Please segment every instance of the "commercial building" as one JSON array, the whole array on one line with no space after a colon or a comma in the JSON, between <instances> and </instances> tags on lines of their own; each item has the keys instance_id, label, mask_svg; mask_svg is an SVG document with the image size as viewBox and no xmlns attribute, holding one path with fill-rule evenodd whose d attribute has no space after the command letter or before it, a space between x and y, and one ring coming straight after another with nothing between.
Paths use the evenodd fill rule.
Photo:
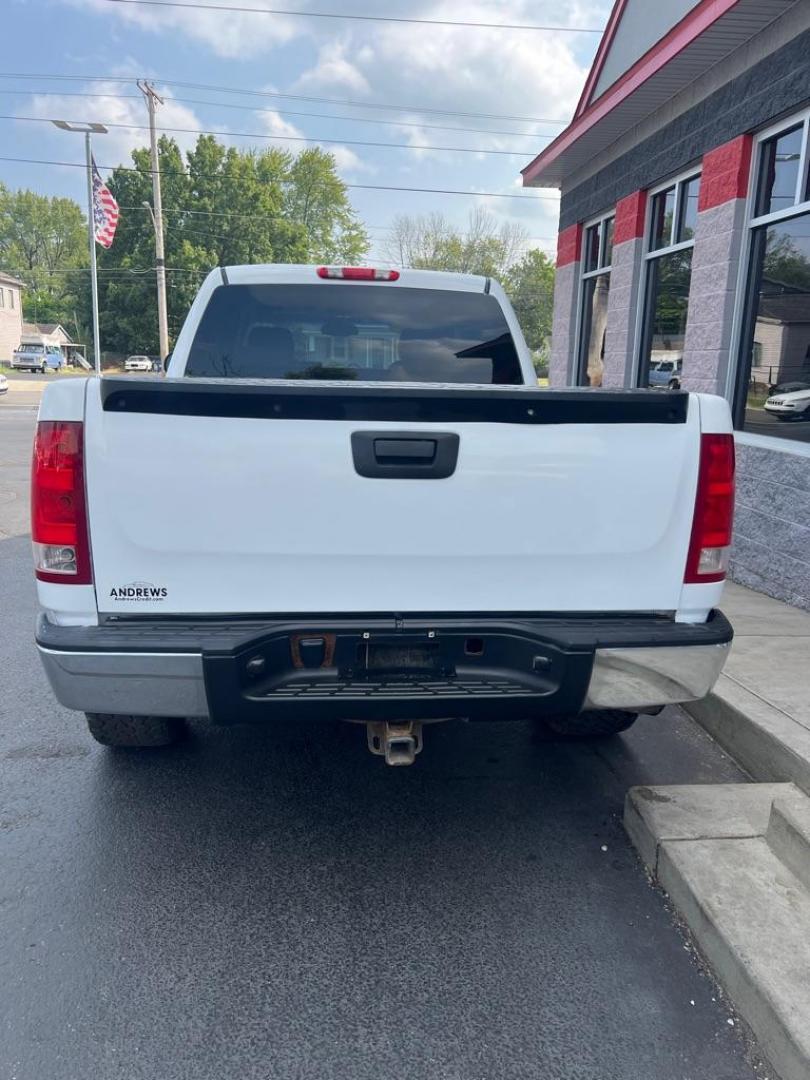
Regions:
<instances>
[{"instance_id":1,"label":"commercial building","mask_svg":"<svg viewBox=\"0 0 810 1080\"><path fill-rule=\"evenodd\" d=\"M726 395L734 415L738 463L737 525L731 572L735 580L810 610L810 1L786 0L617 0L571 124L522 171L525 185L561 188L561 205L550 378L552 385L682 388Z\"/></svg>"}]
</instances>

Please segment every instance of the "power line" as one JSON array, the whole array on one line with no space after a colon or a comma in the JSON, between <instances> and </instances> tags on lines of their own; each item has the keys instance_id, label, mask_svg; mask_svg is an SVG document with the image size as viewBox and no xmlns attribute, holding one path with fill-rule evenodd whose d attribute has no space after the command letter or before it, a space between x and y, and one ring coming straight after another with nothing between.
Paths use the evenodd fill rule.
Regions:
<instances>
[{"instance_id":1,"label":"power line","mask_svg":"<svg viewBox=\"0 0 810 1080\"><path fill-rule=\"evenodd\" d=\"M448 189L424 188L400 185L385 185L349 183L341 181L347 189L374 190L452 195L475 197L483 197L540 201L558 201L558 196L527 195L510 193ZM47 159L36 159L12 156L0 156L0 161L31 164L68 167L86 169L86 165L82 163ZM120 165L116 166L96 163L97 168L112 171L139 173L145 176L152 176L152 169L141 169ZM226 180L231 183L239 182L240 178L221 173L197 173L198 178ZM161 169L161 175L165 178L188 175L168 172ZM274 181L285 186L294 182L287 180Z\"/></svg>"},{"instance_id":2,"label":"power line","mask_svg":"<svg viewBox=\"0 0 810 1080\"><path fill-rule=\"evenodd\" d=\"M223 217L230 219L247 219L254 220L258 218L270 220L278 220L278 215L267 214L241 213L226 211L197 210L189 208L171 208L163 207L164 213L186 214L190 216ZM379 230L390 231L394 225L371 224L361 221L362 227L367 230ZM531 235L525 237L526 240L537 241L548 241L556 244L558 236L535 236ZM132 206L122 205L118 208L122 211L139 211L146 212L149 208L142 205ZM222 234L208 234L225 239L230 237ZM372 243L381 242L376 238L371 237ZM189 228L185 224L182 228Z\"/></svg>"},{"instance_id":3,"label":"power line","mask_svg":"<svg viewBox=\"0 0 810 1080\"><path fill-rule=\"evenodd\" d=\"M278 98L368 109L414 113L447 115L481 119L506 120L530 123L548 123L564 127L568 123L557 119L469 112L410 105L397 105L292 94L276 91L244 89L158 78L153 78L154 82L162 85L221 93L266 98ZM46 73L0 73L0 78L53 80L58 81L105 82L130 84L134 81L132 77L104 76L56 75Z\"/></svg>"},{"instance_id":4,"label":"power line","mask_svg":"<svg viewBox=\"0 0 810 1080\"><path fill-rule=\"evenodd\" d=\"M162 132L229 137L239 137L275 141L346 146L358 146L382 149L394 149L483 154L526 158L530 151L513 151L494 149L484 149L465 147L457 147L361 140L353 140L247 132L156 125L155 130ZM12 114L0 114L0 120L31 122L51 124L50 118L24 116ZM148 125L114 122L105 122L107 128L142 131L149 130Z\"/></svg>"},{"instance_id":5,"label":"power line","mask_svg":"<svg viewBox=\"0 0 810 1080\"><path fill-rule=\"evenodd\" d=\"M377 118L346 116L281 109L265 109L241 103L223 102L181 97L166 98L168 103L193 104L246 111L259 114L337 120L355 123L373 124L415 128L422 130L431 130L490 135L504 135L531 139L555 137L544 133L518 132L484 128L472 128ZM73 98L108 100L141 100L141 96L133 94L93 93L68 91L19 90L0 87L0 95L4 95ZM547 123L561 123L556 121L541 121Z\"/></svg>"},{"instance_id":6,"label":"power line","mask_svg":"<svg viewBox=\"0 0 810 1080\"><path fill-rule=\"evenodd\" d=\"M489 23L467 21L424 19L420 18L288 10L258 7L248 7L217 4L204 4L182 0L106 0L110 3L203 10L271 15L281 15L311 18L437 26L573 33L602 34L603 28L572 27L555 25L537 25Z\"/></svg>"}]
</instances>

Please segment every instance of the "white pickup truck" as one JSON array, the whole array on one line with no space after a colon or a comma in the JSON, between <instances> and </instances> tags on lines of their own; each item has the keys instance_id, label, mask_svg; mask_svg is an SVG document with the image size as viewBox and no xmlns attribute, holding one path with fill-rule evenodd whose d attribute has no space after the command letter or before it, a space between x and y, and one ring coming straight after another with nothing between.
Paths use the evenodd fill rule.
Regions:
<instances>
[{"instance_id":1,"label":"white pickup truck","mask_svg":"<svg viewBox=\"0 0 810 1080\"><path fill-rule=\"evenodd\" d=\"M732 628L718 609L731 537L734 459L729 410L721 398L678 392L539 389L518 323L500 286L482 277L427 272L296 266L245 266L218 269L207 276L177 341L166 376L73 379L47 386L40 410L33 465L32 527L39 601L38 651L61 704L86 713L92 736L107 745L154 746L176 739L186 718L207 717L220 724L288 718L338 718L367 723L369 747L393 764L409 764L422 745L422 724L448 718L486 719L535 718L559 733L593 735L619 732L641 714L705 695L714 684L730 647Z\"/></svg>"}]
</instances>

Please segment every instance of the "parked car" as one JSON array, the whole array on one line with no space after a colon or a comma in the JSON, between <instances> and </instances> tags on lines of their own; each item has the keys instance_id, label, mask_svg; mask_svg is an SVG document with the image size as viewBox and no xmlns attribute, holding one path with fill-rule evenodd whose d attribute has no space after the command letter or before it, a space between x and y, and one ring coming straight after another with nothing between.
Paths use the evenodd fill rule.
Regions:
<instances>
[{"instance_id":1,"label":"parked car","mask_svg":"<svg viewBox=\"0 0 810 1080\"><path fill-rule=\"evenodd\" d=\"M729 406L720 397L675 392L540 390L518 322L501 287L489 278L414 270L253 265L217 269L206 278L176 343L166 379L145 382L121 376L67 380L47 387L40 410L32 476L33 535L39 603L38 648L54 693L63 705L86 713L90 733L105 745L153 747L177 739L186 717L210 717L215 723L338 718L367 723L368 746L391 764L410 764L422 745L422 723L455 717L504 720L531 717L557 733L612 735L667 704L703 697L717 679L730 647L732 628L718 609L731 538L734 451ZM147 447L160 469L133 468L133 447Z\"/></svg>"},{"instance_id":2,"label":"parked car","mask_svg":"<svg viewBox=\"0 0 810 1080\"><path fill-rule=\"evenodd\" d=\"M126 372L141 371L152 371L152 361L147 355L132 355L126 359L124 367Z\"/></svg>"},{"instance_id":3,"label":"parked car","mask_svg":"<svg viewBox=\"0 0 810 1080\"><path fill-rule=\"evenodd\" d=\"M43 343L22 342L12 355L11 367L13 370L44 373L58 370L66 366L64 354L58 345L47 345Z\"/></svg>"},{"instance_id":4,"label":"parked car","mask_svg":"<svg viewBox=\"0 0 810 1080\"><path fill-rule=\"evenodd\" d=\"M0 394L6 393L8 390L8 380L5 374L0 373Z\"/></svg>"},{"instance_id":5,"label":"parked car","mask_svg":"<svg viewBox=\"0 0 810 1080\"><path fill-rule=\"evenodd\" d=\"M769 396L775 396L780 394L784 394L802 390L810 390L810 383L803 381L789 381L780 384L772 385L769 389Z\"/></svg>"},{"instance_id":6,"label":"parked car","mask_svg":"<svg viewBox=\"0 0 810 1080\"><path fill-rule=\"evenodd\" d=\"M681 389L682 358L659 361L651 365L648 377L648 383L650 387L655 388L665 387L669 389Z\"/></svg>"},{"instance_id":7,"label":"parked car","mask_svg":"<svg viewBox=\"0 0 810 1080\"><path fill-rule=\"evenodd\" d=\"M810 387L790 392L779 392L765 401L764 406L765 411L780 420L810 420Z\"/></svg>"}]
</instances>

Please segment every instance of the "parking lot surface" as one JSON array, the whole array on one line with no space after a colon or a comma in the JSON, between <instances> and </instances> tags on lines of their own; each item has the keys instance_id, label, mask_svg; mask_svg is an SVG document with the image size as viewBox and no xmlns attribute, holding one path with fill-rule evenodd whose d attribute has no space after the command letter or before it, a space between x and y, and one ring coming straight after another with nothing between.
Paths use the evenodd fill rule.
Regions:
<instances>
[{"instance_id":1,"label":"parking lot surface","mask_svg":"<svg viewBox=\"0 0 810 1080\"><path fill-rule=\"evenodd\" d=\"M544 739L527 723L444 724L427 729L424 752L411 769L389 769L366 752L362 727L278 724L229 730L198 723L178 748L144 753L108 752L90 741L80 716L56 706L40 670L32 641L35 603L24 508L33 410L0 411L0 632L4 644L0 709L0 1077L4 1080L210 1080L347 1080L748 1080L755 1075L740 1029L674 923L662 895L650 886L621 826L623 797L630 784L739 781L739 770L681 712L671 709L603 745Z\"/></svg>"}]
</instances>

